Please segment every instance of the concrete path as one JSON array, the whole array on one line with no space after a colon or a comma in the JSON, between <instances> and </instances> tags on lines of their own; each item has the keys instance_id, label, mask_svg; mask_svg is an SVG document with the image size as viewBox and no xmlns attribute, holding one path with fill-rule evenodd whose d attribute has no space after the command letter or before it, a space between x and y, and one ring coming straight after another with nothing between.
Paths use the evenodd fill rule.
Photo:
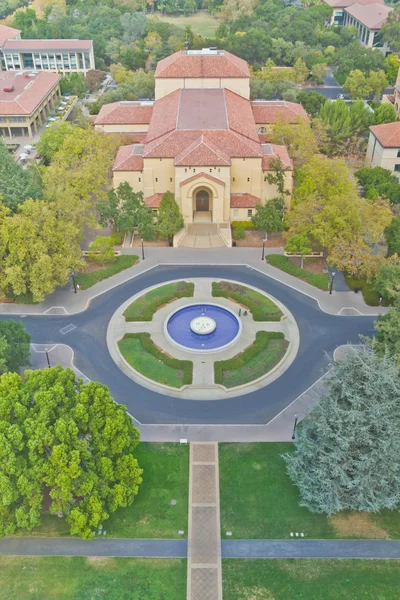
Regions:
<instances>
[{"instance_id":1,"label":"concrete path","mask_svg":"<svg viewBox=\"0 0 400 600\"><path fill-rule=\"evenodd\" d=\"M189 500L188 541L188 566L187 589L187 600L222 600L222 578L221 555L220 522L218 449L218 443L191 443L190 449Z\"/></svg>"}]
</instances>

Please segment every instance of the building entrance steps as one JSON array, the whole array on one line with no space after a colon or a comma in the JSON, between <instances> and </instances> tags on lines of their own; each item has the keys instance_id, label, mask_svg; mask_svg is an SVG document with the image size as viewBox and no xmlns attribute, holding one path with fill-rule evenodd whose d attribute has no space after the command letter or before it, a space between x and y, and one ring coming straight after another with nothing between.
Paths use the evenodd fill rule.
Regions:
<instances>
[{"instance_id":1,"label":"building entrance steps","mask_svg":"<svg viewBox=\"0 0 400 600\"><path fill-rule=\"evenodd\" d=\"M188 563L187 600L222 600L222 577L221 554L220 519L219 482L218 451L218 444L214 442L198 442L190 444L189 502L188 547Z\"/></svg>"},{"instance_id":2,"label":"building entrance steps","mask_svg":"<svg viewBox=\"0 0 400 600\"><path fill-rule=\"evenodd\" d=\"M187 233L183 238L180 244L180 246L188 248L200 248L204 249L224 247L226 244L218 231L218 225L214 223L194 223L188 225Z\"/></svg>"}]
</instances>

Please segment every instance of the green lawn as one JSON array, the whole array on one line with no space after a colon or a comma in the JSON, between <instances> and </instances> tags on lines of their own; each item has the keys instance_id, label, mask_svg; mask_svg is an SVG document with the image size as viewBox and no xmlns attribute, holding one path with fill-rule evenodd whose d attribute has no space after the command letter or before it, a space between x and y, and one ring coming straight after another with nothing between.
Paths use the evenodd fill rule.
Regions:
<instances>
[{"instance_id":1,"label":"green lawn","mask_svg":"<svg viewBox=\"0 0 400 600\"><path fill-rule=\"evenodd\" d=\"M137 496L131 506L125 509L120 509L109 518L103 525L108 537L124 538L187 538L187 532L189 457L189 446L172 443L142 443L134 450L140 466L144 470L142 483ZM43 515L41 526L23 535L40 537L69 536L69 530L64 520L50 515ZM186 533L181 537L178 530L182 530ZM171 500L177 500L176 506L171 504Z\"/></svg>"},{"instance_id":2,"label":"green lawn","mask_svg":"<svg viewBox=\"0 0 400 600\"><path fill-rule=\"evenodd\" d=\"M329 290L330 279L329 275L325 273L315 273L308 271L306 267L302 269L291 262L287 256L278 254L270 254L266 256L266 261L271 265L282 270L287 273L305 281L310 284L324 291Z\"/></svg>"},{"instance_id":3,"label":"green lawn","mask_svg":"<svg viewBox=\"0 0 400 600\"><path fill-rule=\"evenodd\" d=\"M223 600L399 600L399 580L400 560L355 560L333 559L262 559L250 560L224 559L223 564Z\"/></svg>"},{"instance_id":4,"label":"green lawn","mask_svg":"<svg viewBox=\"0 0 400 600\"><path fill-rule=\"evenodd\" d=\"M269 332L259 331L256 335L256 339L253 345L240 354L230 359L223 361L216 361L214 364L214 373L215 383L221 384L228 388L238 386L253 381L269 372L284 356L288 346L283 334L279 332Z\"/></svg>"},{"instance_id":5,"label":"green lawn","mask_svg":"<svg viewBox=\"0 0 400 600\"><path fill-rule=\"evenodd\" d=\"M148 292L136 300L125 310L124 314L126 321L151 321L154 314L158 308L176 298L188 297L192 297L194 293L194 284L183 281L173 283L158 287Z\"/></svg>"},{"instance_id":6,"label":"green lawn","mask_svg":"<svg viewBox=\"0 0 400 600\"><path fill-rule=\"evenodd\" d=\"M230 298L247 307L250 311L255 321L280 321L282 314L280 310L273 301L263 294L242 285L225 281L212 282L212 297L219 297Z\"/></svg>"},{"instance_id":7,"label":"green lawn","mask_svg":"<svg viewBox=\"0 0 400 600\"><path fill-rule=\"evenodd\" d=\"M280 539L290 538L290 533L304 533L306 538L322 539L329 538L400 538L400 512L385 510L379 514L343 512L330 518L323 515L314 514L299 505L300 498L297 489L292 483L286 472L286 465L280 454L293 450L293 443L257 443L251 444L225 443L219 445L221 516L222 537L226 538L226 531L231 531L235 539Z\"/></svg>"},{"instance_id":8,"label":"green lawn","mask_svg":"<svg viewBox=\"0 0 400 600\"><path fill-rule=\"evenodd\" d=\"M139 261L139 257L135 255L119 255L114 262L99 269L98 270L86 273L78 273L76 276L76 284L78 284L82 290L88 289L95 284L120 272L135 265Z\"/></svg>"},{"instance_id":9,"label":"green lawn","mask_svg":"<svg viewBox=\"0 0 400 600\"><path fill-rule=\"evenodd\" d=\"M162 352L153 342L148 333L127 333L118 343L119 348L124 358L133 368L146 377L162 384L175 388L179 388L186 384L192 384L193 368L193 363L190 361L184 361L170 357Z\"/></svg>"},{"instance_id":10,"label":"green lawn","mask_svg":"<svg viewBox=\"0 0 400 600\"><path fill-rule=\"evenodd\" d=\"M186 592L186 560L178 559L156 559L89 557L56 557L0 556L0 598L7 600L184 600Z\"/></svg>"},{"instance_id":11,"label":"green lawn","mask_svg":"<svg viewBox=\"0 0 400 600\"><path fill-rule=\"evenodd\" d=\"M357 288L362 291L358 293L363 293L364 300L367 305L374 306L379 306L379 294L375 291L373 282L368 282L362 279L358 279L350 276L345 276L347 284L352 291ZM389 302L383 301L381 306L388 306Z\"/></svg>"},{"instance_id":12,"label":"green lawn","mask_svg":"<svg viewBox=\"0 0 400 600\"><path fill-rule=\"evenodd\" d=\"M166 15L159 13L155 13L154 16L165 22L169 23L176 26L184 28L189 25L192 29L193 33L201 36L205 38L212 38L221 21L216 17L211 15L205 11L201 11L194 14L188 14L187 16L181 15L178 16Z\"/></svg>"}]
</instances>

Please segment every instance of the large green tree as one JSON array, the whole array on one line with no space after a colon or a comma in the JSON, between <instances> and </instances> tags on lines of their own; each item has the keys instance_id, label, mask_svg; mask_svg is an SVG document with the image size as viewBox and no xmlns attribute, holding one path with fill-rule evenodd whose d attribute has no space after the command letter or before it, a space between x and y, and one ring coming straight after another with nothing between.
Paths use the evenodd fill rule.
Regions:
<instances>
[{"instance_id":1,"label":"large green tree","mask_svg":"<svg viewBox=\"0 0 400 600\"><path fill-rule=\"evenodd\" d=\"M183 228L184 222L178 205L175 199L174 194L169 191L167 191L162 197L159 207L157 217L157 223L156 228L157 234L160 239L165 239L169 241L172 241L174 235Z\"/></svg>"},{"instance_id":2,"label":"large green tree","mask_svg":"<svg viewBox=\"0 0 400 600\"><path fill-rule=\"evenodd\" d=\"M390 258L388 263L382 265L375 279L375 290L385 299L393 302L397 300L400 294L400 261L396 254Z\"/></svg>"},{"instance_id":3,"label":"large green tree","mask_svg":"<svg viewBox=\"0 0 400 600\"><path fill-rule=\"evenodd\" d=\"M98 203L96 206L100 216L100 223L104 226L110 227L114 230L122 233L133 232L137 227L140 236L147 240L151 240L154 236L154 218L152 209L147 206L144 201L142 192L134 192L129 183L125 182L119 184L118 188L109 190L107 194L107 202Z\"/></svg>"},{"instance_id":4,"label":"large green tree","mask_svg":"<svg viewBox=\"0 0 400 600\"><path fill-rule=\"evenodd\" d=\"M139 434L124 406L115 403L104 385L93 382L84 385L70 369L55 368L26 372L24 378L14 373L3 374L0 378L0 536L28 530L40 524L45 491L49 493L50 500L49 513L65 519L72 535L90 538L98 527L118 508L129 506L137 495L142 472L133 453L139 441Z\"/></svg>"},{"instance_id":5,"label":"large green tree","mask_svg":"<svg viewBox=\"0 0 400 600\"><path fill-rule=\"evenodd\" d=\"M386 242L388 246L388 256L391 256L397 253L400 257L400 217L394 217L391 222L388 226L385 231L385 236Z\"/></svg>"},{"instance_id":6,"label":"large green tree","mask_svg":"<svg viewBox=\"0 0 400 600\"><path fill-rule=\"evenodd\" d=\"M334 514L343 510L377 512L385 508L394 510L400 507L400 488L399 483L400 461L400 372L394 359L386 355L381 359L368 347L361 350L348 347L342 359L335 363L326 384L327 392L299 428L294 452L285 455L289 476L300 491L301 505L316 513Z\"/></svg>"},{"instance_id":7,"label":"large green tree","mask_svg":"<svg viewBox=\"0 0 400 600\"><path fill-rule=\"evenodd\" d=\"M13 157L6 148L0 141L0 199L6 206L15 211L19 205L29 198L35 199L42 197L42 192L39 186L35 182L29 171L23 169L21 165L16 163Z\"/></svg>"},{"instance_id":8,"label":"large green tree","mask_svg":"<svg viewBox=\"0 0 400 600\"><path fill-rule=\"evenodd\" d=\"M375 323L375 328L377 332L373 339L367 339L368 343L372 346L375 352L378 356L382 357L388 354L395 357L400 367L400 294L396 306L392 308L385 315L379 315Z\"/></svg>"},{"instance_id":9,"label":"large green tree","mask_svg":"<svg viewBox=\"0 0 400 600\"><path fill-rule=\"evenodd\" d=\"M283 202L281 198L276 198L267 201L264 205L258 204L256 207L256 211L252 218L252 222L255 228L265 233L266 239L269 233L270 234L284 230L283 229Z\"/></svg>"},{"instance_id":10,"label":"large green tree","mask_svg":"<svg viewBox=\"0 0 400 600\"><path fill-rule=\"evenodd\" d=\"M383 40L387 42L390 48L394 52L400 52L400 6L396 4L395 6L387 18L381 29L381 33Z\"/></svg>"},{"instance_id":11,"label":"large green tree","mask_svg":"<svg viewBox=\"0 0 400 600\"><path fill-rule=\"evenodd\" d=\"M396 204L400 203L400 183L397 177L389 170L379 166L374 168L364 167L355 172L355 176L366 195L367 198L374 199L381 197L389 200L392 204Z\"/></svg>"},{"instance_id":12,"label":"large green tree","mask_svg":"<svg viewBox=\"0 0 400 600\"><path fill-rule=\"evenodd\" d=\"M22 366L29 366L30 362L30 344L31 338L30 334L25 331L23 324L11 319L0 321L0 340L3 340L0 344L0 373L9 372L18 372Z\"/></svg>"}]
</instances>

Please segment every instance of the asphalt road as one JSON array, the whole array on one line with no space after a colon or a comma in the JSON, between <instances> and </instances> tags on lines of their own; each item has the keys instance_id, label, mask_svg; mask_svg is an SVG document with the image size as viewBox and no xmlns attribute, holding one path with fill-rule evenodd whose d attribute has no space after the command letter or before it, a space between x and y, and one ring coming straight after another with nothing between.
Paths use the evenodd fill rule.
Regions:
<instances>
[{"instance_id":1,"label":"asphalt road","mask_svg":"<svg viewBox=\"0 0 400 600\"><path fill-rule=\"evenodd\" d=\"M22 321L32 337L32 342L47 344L63 343L71 346L75 352L75 366L91 379L107 385L116 401L126 405L131 415L142 424L264 424L268 422L316 381L325 371L335 348L343 344L359 342L359 334L372 335L375 316L332 316L321 311L316 301L275 280L248 267L210 266L191 266L161 266L137 277L94 299L86 311L72 316L39 316L11 317ZM166 281L186 277L209 277L233 279L255 286L269 293L285 304L295 317L300 331L300 345L297 357L281 378L260 390L227 400L203 401L193 401L159 394L142 387L124 375L115 364L108 353L106 342L106 331L111 316L122 303L143 289ZM60 330L70 324L76 327L64 336Z\"/></svg>"}]
</instances>

